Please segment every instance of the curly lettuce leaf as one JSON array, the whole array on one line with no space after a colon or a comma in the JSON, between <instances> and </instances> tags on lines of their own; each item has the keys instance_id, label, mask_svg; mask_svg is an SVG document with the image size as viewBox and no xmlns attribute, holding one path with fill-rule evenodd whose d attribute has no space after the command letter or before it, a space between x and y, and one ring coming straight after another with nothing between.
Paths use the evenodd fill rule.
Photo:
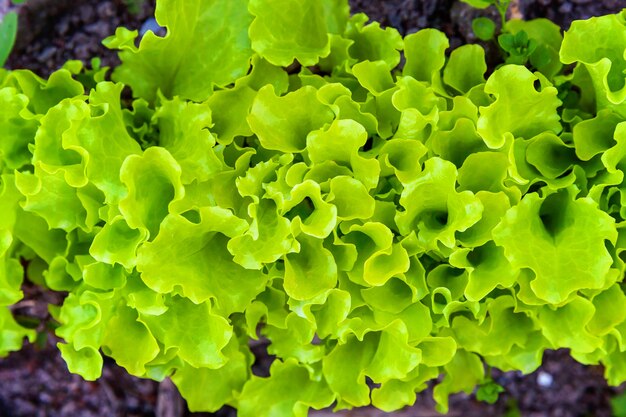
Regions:
<instances>
[{"instance_id":1,"label":"curly lettuce leaf","mask_svg":"<svg viewBox=\"0 0 626 417\"><path fill-rule=\"evenodd\" d=\"M238 399L238 412L241 417L251 417L255 416L268 417L306 417L309 408L320 409L330 406L334 399L334 395L330 390L325 382L315 375L311 375L311 371L293 359L288 359L284 362L277 360L271 365L269 378L252 377L245 385ZM260 410L258 404L266 405ZM293 387L299 387L295 391Z\"/></svg>"},{"instance_id":2,"label":"curly lettuce leaf","mask_svg":"<svg viewBox=\"0 0 626 417\"><path fill-rule=\"evenodd\" d=\"M233 403L235 395L240 392L249 376L248 362L245 354L240 351L236 338L231 338L231 342L225 347L223 351L228 360L224 366L214 369L201 367L197 368L185 363L173 373L172 380L187 402L189 409L214 412L221 408L224 404Z\"/></svg>"},{"instance_id":3,"label":"curly lettuce leaf","mask_svg":"<svg viewBox=\"0 0 626 417\"><path fill-rule=\"evenodd\" d=\"M407 272L411 265L407 251L402 245L394 242L393 233L388 227L381 223L375 222L368 222L362 225L356 223L345 231L345 235L342 239L344 243L356 253L351 262L352 266L347 268L347 275L354 283L365 286L379 286L383 285L396 274L402 274Z\"/></svg>"},{"instance_id":4,"label":"curly lettuce leaf","mask_svg":"<svg viewBox=\"0 0 626 417\"><path fill-rule=\"evenodd\" d=\"M351 338L345 343L337 345L323 360L323 370L325 378L333 392L337 394L337 409L352 407L370 405L370 390L365 381L367 375L375 382L383 383L389 380L405 378L411 371L417 367L421 359L421 351L407 344L408 337L406 327L403 323L396 321L382 331L368 333L361 339Z\"/></svg>"},{"instance_id":5,"label":"curly lettuce leaf","mask_svg":"<svg viewBox=\"0 0 626 417\"><path fill-rule=\"evenodd\" d=\"M249 33L253 50L273 64L281 66L288 66L297 61L305 66L315 65L320 59L329 55L330 51L329 33L340 33L345 25L349 11L345 0L325 0L321 1L307 0L292 1L288 0L250 0L249 7L250 12L255 18L250 26Z\"/></svg>"},{"instance_id":6,"label":"curly lettuce leaf","mask_svg":"<svg viewBox=\"0 0 626 417\"><path fill-rule=\"evenodd\" d=\"M208 180L211 176L223 169L223 165L215 151L216 139L208 130L212 125L210 108L207 103L199 104L186 102L176 98L170 101L163 99L160 107L154 114L153 119L159 128L159 145L168 150L172 156L178 163L181 169L181 180L184 185L196 181L200 182Z\"/></svg>"},{"instance_id":7,"label":"curly lettuce leaf","mask_svg":"<svg viewBox=\"0 0 626 417\"><path fill-rule=\"evenodd\" d=\"M36 131L39 124L35 115L28 110L28 98L22 94L20 94L13 88L8 87L0 89L0 107L4 110L0 116L0 134L3 138L0 142L0 168L3 172L6 169L10 170L19 169L26 165L31 163L32 155L27 145L34 141Z\"/></svg>"},{"instance_id":8,"label":"curly lettuce leaf","mask_svg":"<svg viewBox=\"0 0 626 417\"><path fill-rule=\"evenodd\" d=\"M427 249L436 250L439 242L451 249L456 243L456 233L464 231L480 220L483 209L482 203L471 191L456 192L456 182L457 172L453 164L439 158L435 157L426 161L424 170L410 183L406 185L400 198L400 204L406 209L396 214L395 219L401 234L406 235L416 230L419 242Z\"/></svg>"},{"instance_id":9,"label":"curly lettuce leaf","mask_svg":"<svg viewBox=\"0 0 626 417\"><path fill-rule=\"evenodd\" d=\"M305 151L306 139L308 133L325 125L333 120L333 114L330 108L319 101L316 89L310 86L304 87L281 97L276 95L273 86L269 85L260 89L253 103L247 119L251 129L259 138L261 145L266 149L292 153Z\"/></svg>"},{"instance_id":10,"label":"curly lettuce leaf","mask_svg":"<svg viewBox=\"0 0 626 417\"><path fill-rule=\"evenodd\" d=\"M132 155L124 160L119 175L122 182L127 188L127 194L119 203L119 209L129 226L134 229L140 228L148 232L151 240L157 236L161 223L168 213L170 203L183 199L185 190L181 180L182 171L180 166L171 153L164 148L158 147L150 147L141 155Z\"/></svg>"},{"instance_id":11,"label":"curly lettuce leaf","mask_svg":"<svg viewBox=\"0 0 626 417\"><path fill-rule=\"evenodd\" d=\"M166 351L173 350L177 352L178 357L194 368L204 368L217 369L223 366L227 360L222 351L227 345L233 334L232 328L226 319L212 312L212 308L209 302L196 304L186 298L178 297L172 297L165 302L166 311L159 315L141 315L139 321L145 324L151 333L162 345L161 349Z\"/></svg>"},{"instance_id":12,"label":"curly lettuce leaf","mask_svg":"<svg viewBox=\"0 0 626 417\"><path fill-rule=\"evenodd\" d=\"M444 33L435 29L423 29L413 34L406 36L404 40L404 46L406 61L403 71L403 75L412 77L419 81L431 83L437 88L441 83L441 72L446 61L445 52L449 45L449 41Z\"/></svg>"},{"instance_id":13,"label":"curly lettuce leaf","mask_svg":"<svg viewBox=\"0 0 626 417\"><path fill-rule=\"evenodd\" d=\"M140 244L148 238L148 234L147 230L137 229L130 228L128 224L122 216L117 216L106 223L100 231L95 236L90 247L89 252L97 261L109 264L114 264L118 263L128 269L132 269L136 264L136 252Z\"/></svg>"},{"instance_id":14,"label":"curly lettuce leaf","mask_svg":"<svg viewBox=\"0 0 626 417\"><path fill-rule=\"evenodd\" d=\"M332 161L350 168L355 178L361 182L368 190L377 186L380 167L377 160L363 156L358 150L367 142L367 133L364 127L355 121L349 120L336 120L327 128L313 131L306 137L306 150L313 164L328 161Z\"/></svg>"},{"instance_id":15,"label":"curly lettuce leaf","mask_svg":"<svg viewBox=\"0 0 626 417\"><path fill-rule=\"evenodd\" d=\"M15 181L17 188L26 198L22 205L24 210L36 214L45 220L49 227L69 231L79 228L85 231L90 231L99 221L99 210L102 204L103 197L94 186L88 186L76 189L68 184L62 171L58 171L54 174L49 174L42 170L37 169L35 174L16 172ZM63 210L56 209L63 206Z\"/></svg>"},{"instance_id":16,"label":"curly lettuce leaf","mask_svg":"<svg viewBox=\"0 0 626 417\"><path fill-rule=\"evenodd\" d=\"M139 248L137 256L137 269L147 286L160 293L177 293L186 297L196 303L201 303L211 299L215 300L221 314L228 315L233 312L241 312L265 286L267 277L262 271L248 270L233 262L233 258L227 249L228 238L240 235L249 228L246 222L236 217L228 210L217 207L204 207L199 209L197 222L191 221L181 215L171 214L167 216L161 225L160 232L152 242L145 243Z\"/></svg>"},{"instance_id":17,"label":"curly lettuce leaf","mask_svg":"<svg viewBox=\"0 0 626 417\"><path fill-rule=\"evenodd\" d=\"M402 38L396 28L388 27L383 29L377 21L366 25L368 18L365 14L359 13L352 16L348 22L343 37L353 42L348 47L349 56L359 61L384 61L389 69L395 68L400 63L400 52L403 48Z\"/></svg>"},{"instance_id":18,"label":"curly lettuce leaf","mask_svg":"<svg viewBox=\"0 0 626 417\"><path fill-rule=\"evenodd\" d=\"M11 352L21 350L25 338L27 338L31 343L35 341L36 333L34 329L27 329L18 324L13 317L10 310L4 306L0 306L0 358L5 357Z\"/></svg>"},{"instance_id":19,"label":"curly lettuce leaf","mask_svg":"<svg viewBox=\"0 0 626 417\"><path fill-rule=\"evenodd\" d=\"M558 91L545 78L541 78L531 72L523 66L513 65L506 65L495 71L487 81L484 91L495 96L496 100L489 106L480 108L480 116L477 123L477 131L491 149L498 149L504 146L507 141L518 137L529 138L546 131L558 133L562 130L557 109L562 103L557 96ZM522 113L525 117L519 117Z\"/></svg>"},{"instance_id":20,"label":"curly lettuce leaf","mask_svg":"<svg viewBox=\"0 0 626 417\"><path fill-rule=\"evenodd\" d=\"M575 199L569 191L563 190L543 198L534 193L527 194L518 205L508 210L501 222L493 229L493 237L495 244L504 248L504 254L514 268L528 268L535 274L530 286L534 294L546 303L559 304L565 301L573 293L582 289L598 289L606 287L612 260L605 245L606 241L615 242L617 236L614 221L609 215L599 210L594 202L588 198ZM541 257L532 255L539 252Z\"/></svg>"},{"instance_id":21,"label":"curly lettuce leaf","mask_svg":"<svg viewBox=\"0 0 626 417\"><path fill-rule=\"evenodd\" d=\"M487 72L487 65L485 61L485 52L483 48L477 45L464 45L452 51L443 72L443 79L444 83L455 89L458 92L462 94L469 92L472 88L485 82L484 74Z\"/></svg>"},{"instance_id":22,"label":"curly lettuce leaf","mask_svg":"<svg viewBox=\"0 0 626 417\"><path fill-rule=\"evenodd\" d=\"M265 199L256 204L251 204L248 208L248 213L252 220L250 227L243 235L233 237L228 244L228 251L235 256L233 261L248 269L261 269L264 264L271 264L290 252L298 252L300 245L293 237L289 220L280 215L275 203L270 200Z\"/></svg>"},{"instance_id":23,"label":"curly lettuce leaf","mask_svg":"<svg viewBox=\"0 0 626 417\"><path fill-rule=\"evenodd\" d=\"M45 115L49 109L55 106L67 98L82 98L85 93L85 90L82 84L74 79L71 72L65 69L61 69L52 73L47 80L43 79L29 70L16 70L9 73L3 82L3 86L15 88L18 92L23 94L28 97L28 108L32 113L40 115Z\"/></svg>"},{"instance_id":24,"label":"curly lettuce leaf","mask_svg":"<svg viewBox=\"0 0 626 417\"><path fill-rule=\"evenodd\" d=\"M105 354L114 358L117 364L125 368L131 375L142 376L146 373L146 365L154 359L160 351L160 347L156 339L147 327L139 320L137 311L131 308L125 307L119 307L116 311L106 323L106 327L102 336L102 349Z\"/></svg>"},{"instance_id":25,"label":"curly lettuce leaf","mask_svg":"<svg viewBox=\"0 0 626 417\"><path fill-rule=\"evenodd\" d=\"M121 107L120 95L124 85L102 82L91 92L88 103L78 99L65 100L54 107L41 119L41 126L36 133L33 163L43 171L54 174L62 170L66 183L73 187L84 187L89 181L103 192L108 202L117 203L125 194L124 186L120 180L119 173L123 161L126 156L141 153L141 147L128 133Z\"/></svg>"},{"instance_id":26,"label":"curly lettuce leaf","mask_svg":"<svg viewBox=\"0 0 626 417\"><path fill-rule=\"evenodd\" d=\"M120 50L119 55L122 62L113 72L113 79L130 86L135 97L140 97L152 102L156 99L159 91L169 98L176 96L195 101L201 101L209 97L215 87L224 87L247 73L252 55L251 43L247 33L252 20L252 16L248 13L248 0L160 0L157 5L155 14L158 24L168 29L165 37L160 37L149 31L142 37L138 48L134 45L138 32L119 27L115 34L103 42L108 48Z\"/></svg>"},{"instance_id":27,"label":"curly lettuce leaf","mask_svg":"<svg viewBox=\"0 0 626 417\"><path fill-rule=\"evenodd\" d=\"M297 238L300 245L299 253L289 254L285 256L285 271L284 284L285 292L292 298L299 300L304 300L312 298L335 287L337 282L337 266L331 252L323 247L323 241L303 234Z\"/></svg>"},{"instance_id":28,"label":"curly lettuce leaf","mask_svg":"<svg viewBox=\"0 0 626 417\"><path fill-rule=\"evenodd\" d=\"M626 58L623 53L626 46L626 18L623 12L618 14L590 18L590 19L573 22L569 30L565 32L560 54L561 61L566 64L578 62L584 65L588 72L595 92L596 110L610 108L622 115L626 115L626 106L624 102L626 98Z\"/></svg>"}]
</instances>

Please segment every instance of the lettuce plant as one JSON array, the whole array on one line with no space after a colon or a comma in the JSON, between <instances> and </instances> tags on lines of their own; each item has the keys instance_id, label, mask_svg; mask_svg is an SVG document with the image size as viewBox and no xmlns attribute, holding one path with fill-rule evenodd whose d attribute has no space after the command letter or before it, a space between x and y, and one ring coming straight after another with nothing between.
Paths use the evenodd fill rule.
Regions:
<instances>
[{"instance_id":1,"label":"lettuce plant","mask_svg":"<svg viewBox=\"0 0 626 417\"><path fill-rule=\"evenodd\" d=\"M23 339L36 336L13 319L10 306L21 299L23 276L54 291L68 292L63 305L50 307L58 323L59 348L70 370L90 380L100 377L104 354L136 376L161 380L170 376L193 410L214 411L229 403L243 416L306 416L308 408L375 406L388 412L412 403L430 381L437 380L433 395L441 411L447 410L449 394L492 384L484 365L527 373L537 369L545 349L569 348L573 357L584 364L603 363L610 384L626 381L626 297L622 285L626 239L626 78L626 13L575 22L567 33L543 30L535 49L551 59L503 65L488 76L482 47L467 44L447 54L448 41L443 33L429 28L402 38L396 30L370 23L364 14L351 15L345 0L158 0L156 18L168 31L164 38L149 32L137 42L137 33L121 28L104 43L120 51L121 62L108 80L106 67L87 70L73 60L45 81L27 70L0 71L0 356L20 348ZM276 356L268 377L253 375L250 339L267 338L269 354ZM546 23L510 21L510 31L538 32ZM498 389L491 387L480 395L492 400Z\"/></svg>"},{"instance_id":2,"label":"lettuce plant","mask_svg":"<svg viewBox=\"0 0 626 417\"><path fill-rule=\"evenodd\" d=\"M18 17L16 11L11 11L0 17L0 66L4 65L13 48L16 38Z\"/></svg>"}]
</instances>

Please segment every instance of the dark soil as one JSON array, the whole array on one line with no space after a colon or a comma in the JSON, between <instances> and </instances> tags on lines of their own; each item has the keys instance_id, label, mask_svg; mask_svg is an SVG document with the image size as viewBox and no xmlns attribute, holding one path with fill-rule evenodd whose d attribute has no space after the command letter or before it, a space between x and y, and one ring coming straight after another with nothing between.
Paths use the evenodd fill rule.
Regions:
<instances>
[{"instance_id":1,"label":"dark soil","mask_svg":"<svg viewBox=\"0 0 626 417\"><path fill-rule=\"evenodd\" d=\"M152 381L128 377L123 369L106 360L102 377L96 382L87 382L77 375L70 374L55 345L57 341L51 336L43 348L27 347L11 355L7 359L0 361L0 417L89 417L112 416L145 417L154 416L158 389L158 384Z\"/></svg>"},{"instance_id":2,"label":"dark soil","mask_svg":"<svg viewBox=\"0 0 626 417\"><path fill-rule=\"evenodd\" d=\"M159 383L132 377L110 360L105 360L102 378L94 382L87 382L69 373L55 345L57 341L50 330L53 325L47 310L47 304L61 304L62 295L48 293L32 285L25 285L25 299L13 308L15 314L37 326L48 337L0 360L0 417L22 417L153 416L157 417L210 416L206 413L189 413L170 382ZM28 68L45 77L69 59L79 59L86 63L93 57L101 57L103 65L112 66L119 62L115 53L104 48L100 42L120 25L139 30L155 26L151 18L154 8L154 0L100 0L92 2L76 0L29 0L20 10L20 32L15 50L8 63L9 68ZM566 350L545 353L542 369L531 375L523 376L518 373L494 373L494 379L506 389L495 405L477 402L474 397L461 394L451 398L450 416L477 417L495 416L554 417L611 417L610 399L623 390L608 387L603 377L601 368L582 366L569 357ZM452 47L475 41L471 29L471 19L479 15L495 15L493 10L477 11L455 0L350 0L353 12L364 12L385 26L394 26L405 35L426 27L440 28L450 37ZM565 29L576 19L617 12L626 6L626 0L519 0L517 11L524 18L548 17ZM417 405L394 415L405 417L436 416L429 390L419 395ZM259 360L253 369L256 375L266 375L270 361L262 344L253 349ZM381 417L387 414L373 409L364 409L347 415ZM234 410L226 408L215 414L221 417L235 417ZM330 411L311 412L311 416L330 417Z\"/></svg>"},{"instance_id":3,"label":"dark soil","mask_svg":"<svg viewBox=\"0 0 626 417\"><path fill-rule=\"evenodd\" d=\"M101 40L114 33L117 27L122 26L142 32L150 28L155 28L156 23L152 18L154 11L154 0L101 0L94 2L82 0L28 0L20 9L19 33L16 47L7 64L8 68L28 68L45 77L63 65L68 59L78 59L89 65L90 58L99 57L103 66L116 66L119 62L116 53L102 46ZM428 27L438 28L448 35L452 48L476 41L471 29L471 21L478 16L498 17L494 9L476 10L457 0L350 0L352 12L363 12L383 25L395 27L404 35ZM546 16L566 30L573 20L617 12L626 7L626 0L517 0L519 16L528 19Z\"/></svg>"},{"instance_id":4,"label":"dark soil","mask_svg":"<svg viewBox=\"0 0 626 417\"><path fill-rule=\"evenodd\" d=\"M7 63L8 67L13 69L24 68L32 70L42 76L46 76L63 65L67 60L76 59L88 64L93 57L101 58L103 66L116 66L119 62L116 52L109 50L100 43L103 39L113 34L118 26L123 26L134 31L149 27L154 13L154 0L103 0L99 1L69 0L29 0L19 9L19 32L15 48Z\"/></svg>"}]
</instances>

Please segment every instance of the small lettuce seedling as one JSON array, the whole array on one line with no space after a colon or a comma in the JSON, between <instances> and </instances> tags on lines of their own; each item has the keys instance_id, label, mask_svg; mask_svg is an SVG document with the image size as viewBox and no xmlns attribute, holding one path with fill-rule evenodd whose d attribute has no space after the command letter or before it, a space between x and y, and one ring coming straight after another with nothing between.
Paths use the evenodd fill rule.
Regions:
<instances>
[{"instance_id":1,"label":"small lettuce seedling","mask_svg":"<svg viewBox=\"0 0 626 417\"><path fill-rule=\"evenodd\" d=\"M460 0L463 2L473 7L480 9L484 9L494 5L500 16L502 26L506 21L506 15L510 5L513 2L510 0Z\"/></svg>"}]
</instances>

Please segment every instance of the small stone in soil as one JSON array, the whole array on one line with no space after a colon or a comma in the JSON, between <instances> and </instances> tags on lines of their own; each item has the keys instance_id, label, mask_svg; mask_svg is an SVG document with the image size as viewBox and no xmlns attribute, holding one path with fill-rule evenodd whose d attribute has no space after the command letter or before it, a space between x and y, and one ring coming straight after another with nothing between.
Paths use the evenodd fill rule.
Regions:
<instances>
[{"instance_id":1,"label":"small stone in soil","mask_svg":"<svg viewBox=\"0 0 626 417\"><path fill-rule=\"evenodd\" d=\"M45 62L54 55L56 51L54 47L47 47L39 54L38 59L41 62Z\"/></svg>"},{"instance_id":2,"label":"small stone in soil","mask_svg":"<svg viewBox=\"0 0 626 417\"><path fill-rule=\"evenodd\" d=\"M537 376L537 383L542 387L548 388L548 387L552 386L554 379L552 375L546 372L540 371Z\"/></svg>"},{"instance_id":3,"label":"small stone in soil","mask_svg":"<svg viewBox=\"0 0 626 417\"><path fill-rule=\"evenodd\" d=\"M105 22L100 21L86 26L85 28L85 32L92 34L100 38L104 38L111 34L109 25Z\"/></svg>"},{"instance_id":4,"label":"small stone in soil","mask_svg":"<svg viewBox=\"0 0 626 417\"><path fill-rule=\"evenodd\" d=\"M148 18L142 25L139 32L141 37L142 36L149 31L151 31L156 34L159 34L164 28L159 25L155 18Z\"/></svg>"}]
</instances>

